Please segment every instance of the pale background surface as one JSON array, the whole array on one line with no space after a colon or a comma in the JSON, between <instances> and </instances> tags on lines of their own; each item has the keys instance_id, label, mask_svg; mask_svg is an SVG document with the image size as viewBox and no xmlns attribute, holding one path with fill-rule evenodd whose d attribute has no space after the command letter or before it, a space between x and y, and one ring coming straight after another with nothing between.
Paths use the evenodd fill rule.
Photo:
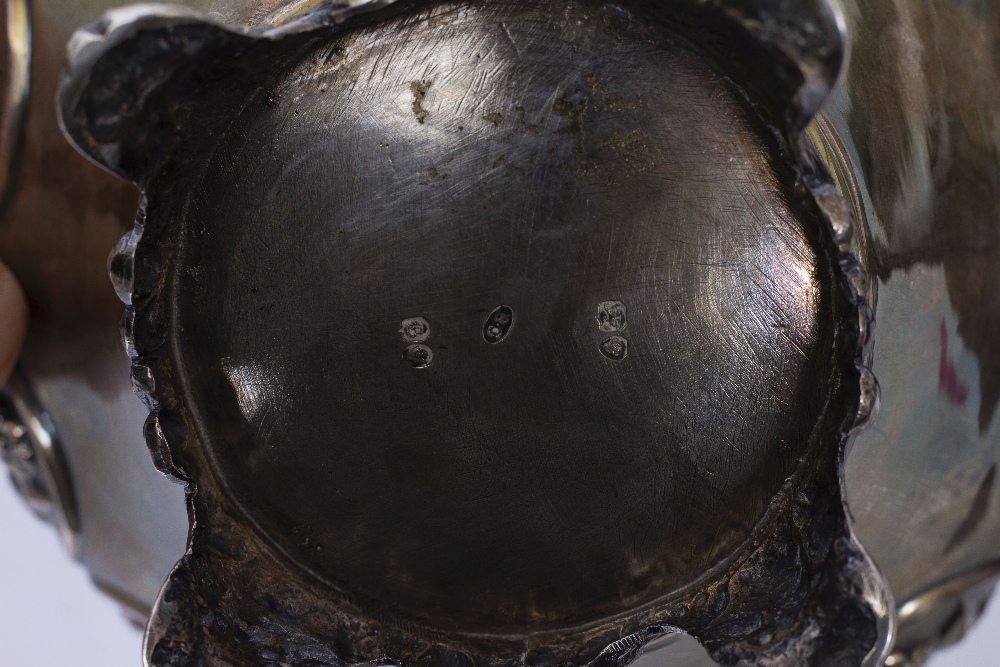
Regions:
<instances>
[{"instance_id":1,"label":"pale background surface","mask_svg":"<svg viewBox=\"0 0 1000 667\"><path fill-rule=\"evenodd\" d=\"M141 634L125 620L116 605L100 594L90 583L85 571L66 556L54 529L36 520L15 494L4 473L0 477L0 667L141 667ZM959 646L939 653L927 667L963 667L1000 664L1000 605L990 605L984 619ZM661 667L685 667L680 664ZM653 654L646 657L652 663Z\"/></svg>"}]
</instances>

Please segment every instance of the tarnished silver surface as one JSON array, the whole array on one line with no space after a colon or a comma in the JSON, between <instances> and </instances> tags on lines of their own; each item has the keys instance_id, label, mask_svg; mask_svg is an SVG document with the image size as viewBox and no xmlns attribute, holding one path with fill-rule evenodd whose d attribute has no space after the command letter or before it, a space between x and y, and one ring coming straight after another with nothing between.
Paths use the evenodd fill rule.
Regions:
<instances>
[{"instance_id":1,"label":"tarnished silver surface","mask_svg":"<svg viewBox=\"0 0 1000 667\"><path fill-rule=\"evenodd\" d=\"M183 10L147 7L118 12L74 39L62 105L66 129L91 158L144 187L146 207L111 266L129 307L125 325L135 383L154 412L145 429L155 458L168 473L196 483L193 543L164 590L146 637L149 663L399 659L488 664L625 663L676 627L691 631L720 659L761 664L878 664L888 647L893 621L891 597L851 534L840 495L843 448L875 415L878 384L860 361L870 340L867 274L851 253L850 213L800 134L836 78L843 46L836 15L826 4L611 5L414 2L395 7L318 5L275 28L235 29Z\"/></svg>"},{"instance_id":2,"label":"tarnished silver surface","mask_svg":"<svg viewBox=\"0 0 1000 667\"><path fill-rule=\"evenodd\" d=\"M997 375L992 358L999 337L995 299L997 228L991 184L996 183L996 6L957 2L910 5L849 2L843 18L855 48L843 90L827 108L814 136L862 224L854 248L877 277L878 350L868 350L883 386L883 416L874 429L861 436L848 461L847 489L862 538L886 574L901 604L900 651L892 661L919 661L933 646L959 637L989 586L997 553L995 474ZM179 489L151 476L138 434L146 409L124 391L131 383L116 346L117 306L101 272L110 241L131 223L134 205L128 190L79 160L51 133L55 122L44 106L51 99L63 41L74 26L95 19L106 4L40 2L35 5L33 88L24 140L24 172L15 169L7 208L0 226L0 251L29 289L35 321L23 365L67 448L72 477L81 479L82 539L78 553L104 588L142 614L151 603L162 577L183 548L186 522ZM628 364L636 361L634 308L609 293L580 310L593 326L591 347L609 363ZM3 155L16 156L19 100L27 99L26 5L10 2L7 9L12 79L6 97ZM263 26L285 23L287 32L322 23L322 13L304 13L310 3L255 3L244 5L215 2L207 16L218 22ZM434 346L443 329L428 322L429 333L406 337L406 321L426 314L405 311L385 328L396 335L395 361L417 373L438 373L448 357ZM221 365L241 414L253 416L261 433L280 425L254 406L275 398L269 379L230 360ZM481 341L502 346L517 340L522 314L501 298L485 306L477 329ZM440 89L414 77L399 96L401 114L434 126L434 104L443 105ZM520 120L516 112L503 117L485 113L478 120L497 128ZM352 247L345 228L337 230L330 245L348 254ZM623 303L627 316L614 326L604 304ZM439 186L444 174L439 170L422 178ZM494 321L508 307L516 324ZM393 190L390 202L406 201L407 192ZM804 96L812 112L823 98ZM668 647L641 660L667 655ZM369 108L357 105L359 119Z\"/></svg>"}]
</instances>

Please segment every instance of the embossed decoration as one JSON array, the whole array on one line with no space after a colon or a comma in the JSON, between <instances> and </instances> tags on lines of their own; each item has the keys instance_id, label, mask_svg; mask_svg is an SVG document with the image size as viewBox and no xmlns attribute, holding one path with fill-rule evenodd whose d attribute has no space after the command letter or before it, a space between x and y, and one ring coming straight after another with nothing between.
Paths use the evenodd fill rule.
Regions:
<instances>
[{"instance_id":1,"label":"embossed decoration","mask_svg":"<svg viewBox=\"0 0 1000 667\"><path fill-rule=\"evenodd\" d=\"M29 439L27 429L17 415L13 402L6 393L0 393L0 458L7 466L10 478L14 487L36 515L46 522L55 523L55 510L52 496L43 478L39 460Z\"/></svg>"},{"instance_id":2,"label":"embossed decoration","mask_svg":"<svg viewBox=\"0 0 1000 667\"><path fill-rule=\"evenodd\" d=\"M619 332L624 330L627 325L627 310L625 305L618 301L607 301L601 303L598 309L598 321L600 330L606 332Z\"/></svg>"},{"instance_id":3,"label":"embossed decoration","mask_svg":"<svg viewBox=\"0 0 1000 667\"><path fill-rule=\"evenodd\" d=\"M430 335L431 331L429 323L422 317L405 318L402 322L400 331L405 341L413 343L420 342L424 342Z\"/></svg>"},{"instance_id":4,"label":"embossed decoration","mask_svg":"<svg viewBox=\"0 0 1000 667\"><path fill-rule=\"evenodd\" d=\"M407 347L404 353L404 361L414 368L425 368L429 366L434 359L433 351L425 345L419 344L414 344Z\"/></svg>"},{"instance_id":5,"label":"embossed decoration","mask_svg":"<svg viewBox=\"0 0 1000 667\"><path fill-rule=\"evenodd\" d=\"M600 346L601 353L609 359L616 361L622 360L627 356L628 350L628 340L619 336L612 336L602 342Z\"/></svg>"},{"instance_id":6,"label":"embossed decoration","mask_svg":"<svg viewBox=\"0 0 1000 667\"><path fill-rule=\"evenodd\" d=\"M80 522L75 495L60 442L49 417L42 409L20 370L16 369L5 388L0 389L0 459L7 467L11 483L37 517L57 527L66 547L71 553L75 551Z\"/></svg>"},{"instance_id":7,"label":"embossed decoration","mask_svg":"<svg viewBox=\"0 0 1000 667\"><path fill-rule=\"evenodd\" d=\"M852 535L841 492L844 447L877 410L877 383L862 363L869 314L866 273L849 251L853 223L801 130L827 97L843 60L844 38L826 2L481 1L320 4L276 26L236 30L185 10L152 5L115 13L75 38L60 102L64 128L82 152L143 189L146 205L119 258L135 387L151 408L146 437L161 470L191 483L192 543L164 588L147 631L148 664L256 664L625 665L667 631L692 633L722 664L878 665L894 624L891 595ZM417 312L434 333L418 343L406 321Z\"/></svg>"},{"instance_id":8,"label":"embossed decoration","mask_svg":"<svg viewBox=\"0 0 1000 667\"><path fill-rule=\"evenodd\" d=\"M514 314L513 309L506 305L502 305L495 308L490 314L486 322L483 326L483 337L488 343L495 344L500 342L507 336L514 324Z\"/></svg>"}]
</instances>

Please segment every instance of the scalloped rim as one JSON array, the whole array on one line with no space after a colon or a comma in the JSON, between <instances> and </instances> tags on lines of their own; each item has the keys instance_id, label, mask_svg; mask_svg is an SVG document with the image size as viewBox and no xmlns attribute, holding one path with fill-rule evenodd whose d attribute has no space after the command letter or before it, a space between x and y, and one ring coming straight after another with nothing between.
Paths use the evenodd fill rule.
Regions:
<instances>
[{"instance_id":1,"label":"scalloped rim","mask_svg":"<svg viewBox=\"0 0 1000 667\"><path fill-rule=\"evenodd\" d=\"M832 77L814 62L804 62L795 42L773 25L750 15L753 8L725 0L694 0L693 4L723 12L761 42L776 46L785 58L800 66L803 82L793 98L786 103L784 142L792 148L799 178L827 224L827 232L837 249L838 278L857 317L851 324L857 343L854 365L859 385L841 390L858 394L858 406L849 430L842 435L836 467L840 486L840 498L849 540L863 562L861 566L842 568L856 592L876 615L879 639L864 662L866 666L880 665L889 654L895 630L895 608L889 588L855 536L844 492L844 459L850 437L864 430L874 417L878 407L878 381L863 361L871 343L874 321L873 310L869 302L870 285L868 275L853 251L854 219L848 203L838 194L827 171L802 141L805 124L823 105L844 68L842 56ZM194 11L167 5L142 5L109 12L102 21L77 33L69 45L70 65L60 92L60 125L78 148L99 166L119 173L114 146L86 145L83 132L69 120L89 80L89 70L104 54L143 30L186 23L202 23L216 26L225 31L261 39L273 39L339 24L352 16L388 7L396 0L354 0L338 3L327 0L287 18L280 25L256 29L224 25ZM179 416L163 409L160 399L168 397L171 372L163 373L143 363L142 353L153 348L135 332L136 307L129 305L122 333L133 364L133 385L151 411L145 431L156 465L161 470L188 483L194 493L193 477L176 464L170 455L184 444L183 426L173 423ZM630 634L607 646L590 664L602 663L611 657L622 664L622 649L634 659L651 636L676 629L652 625L646 630ZM134 229L126 235L128 242L120 244L119 260L132 273L144 226L144 214L141 210ZM161 285L142 295L136 294L133 275L117 274L122 291L131 293L130 302L153 302ZM832 0L823 4L835 18L841 41L841 56L846 52L843 18L839 6ZM757 8L765 13L776 10L763 0ZM769 521L770 509L760 523Z\"/></svg>"}]
</instances>

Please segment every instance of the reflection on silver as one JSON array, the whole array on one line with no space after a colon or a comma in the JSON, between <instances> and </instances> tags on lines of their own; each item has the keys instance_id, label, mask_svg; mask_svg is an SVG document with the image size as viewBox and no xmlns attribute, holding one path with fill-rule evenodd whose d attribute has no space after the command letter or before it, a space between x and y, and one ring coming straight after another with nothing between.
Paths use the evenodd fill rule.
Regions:
<instances>
[{"instance_id":1,"label":"reflection on silver","mask_svg":"<svg viewBox=\"0 0 1000 667\"><path fill-rule=\"evenodd\" d=\"M1000 561L993 561L937 585L902 603L899 607L898 615L901 631L898 643L900 648L886 661L886 667L918 667L925 662L933 650L959 641L981 616L1000 576Z\"/></svg>"},{"instance_id":2,"label":"reflection on silver","mask_svg":"<svg viewBox=\"0 0 1000 667\"><path fill-rule=\"evenodd\" d=\"M19 148L30 89L31 59L32 42L31 37L31 10L28 0L5 0L7 53L6 70L3 74L6 79L6 94L0 116L2 123L0 127L0 195L6 192Z\"/></svg>"},{"instance_id":3,"label":"reflection on silver","mask_svg":"<svg viewBox=\"0 0 1000 667\"><path fill-rule=\"evenodd\" d=\"M231 358L221 359L221 364L235 393L239 408L245 419L256 427L270 433L276 424L276 414L287 404L287 396L278 379L279 375L272 372L261 364L236 362Z\"/></svg>"},{"instance_id":4,"label":"reflection on silver","mask_svg":"<svg viewBox=\"0 0 1000 667\"><path fill-rule=\"evenodd\" d=\"M932 0L917 3L845 0L847 28L854 37L851 61L842 86L813 125L812 136L859 223L852 244L871 275L870 302L877 315L878 332L865 351L881 386L880 414L869 429L857 437L847 461L846 487L858 535L900 599L898 641L889 665L918 665L932 650L958 638L956 630L977 617L966 603L958 614L955 596L942 605L927 606L927 593L968 585L967 594L986 595L967 575L988 570L1000 555L1000 501L994 473L1000 460L1000 420L996 416L1000 392L1000 205L995 190L1000 174L996 140L1000 129L1000 67L996 55L1000 2L973 3ZM937 609L928 616L915 609Z\"/></svg>"}]
</instances>

